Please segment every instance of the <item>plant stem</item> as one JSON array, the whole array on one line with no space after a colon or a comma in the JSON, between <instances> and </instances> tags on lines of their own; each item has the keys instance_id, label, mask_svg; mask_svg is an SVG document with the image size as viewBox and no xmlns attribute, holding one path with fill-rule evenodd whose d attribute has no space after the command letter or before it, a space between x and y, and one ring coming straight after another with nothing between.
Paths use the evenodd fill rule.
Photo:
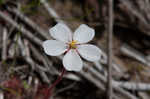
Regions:
<instances>
[{"instance_id":1,"label":"plant stem","mask_svg":"<svg viewBox=\"0 0 150 99\"><path fill-rule=\"evenodd\" d=\"M46 90L46 94L44 99L50 99L51 95L51 92L54 87L62 80L63 76L64 75L66 71L65 68L63 68L61 74L53 84Z\"/></svg>"}]
</instances>

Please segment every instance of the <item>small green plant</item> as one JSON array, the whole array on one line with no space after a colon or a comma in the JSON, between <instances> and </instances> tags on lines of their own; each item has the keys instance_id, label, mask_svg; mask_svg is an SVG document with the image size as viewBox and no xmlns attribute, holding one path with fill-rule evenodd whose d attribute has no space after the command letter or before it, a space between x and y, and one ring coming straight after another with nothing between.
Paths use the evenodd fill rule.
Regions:
<instances>
[{"instance_id":1,"label":"small green plant","mask_svg":"<svg viewBox=\"0 0 150 99\"><path fill-rule=\"evenodd\" d=\"M31 13L36 13L38 11L33 9L36 8L38 8L39 7L41 3L40 4L40 0L31 0L31 2L27 4L22 6L21 9L22 12L28 13L33 14ZM32 9L32 10L31 11L31 9Z\"/></svg>"},{"instance_id":2,"label":"small green plant","mask_svg":"<svg viewBox=\"0 0 150 99\"><path fill-rule=\"evenodd\" d=\"M0 5L4 4L5 2L5 0L0 0Z\"/></svg>"},{"instance_id":3,"label":"small green plant","mask_svg":"<svg viewBox=\"0 0 150 99\"><path fill-rule=\"evenodd\" d=\"M25 81L23 81L23 86L27 91L30 87L29 84Z\"/></svg>"}]
</instances>

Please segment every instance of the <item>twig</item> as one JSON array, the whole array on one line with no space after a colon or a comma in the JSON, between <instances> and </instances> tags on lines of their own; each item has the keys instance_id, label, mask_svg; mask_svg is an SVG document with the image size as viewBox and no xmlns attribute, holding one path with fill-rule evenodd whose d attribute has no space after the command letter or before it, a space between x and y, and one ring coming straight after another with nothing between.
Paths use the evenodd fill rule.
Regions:
<instances>
[{"instance_id":1,"label":"twig","mask_svg":"<svg viewBox=\"0 0 150 99\"><path fill-rule=\"evenodd\" d=\"M106 53L103 51L102 52L102 57L103 57L100 61L101 64L106 64L107 66L108 61L108 57ZM118 72L121 73L124 71L118 67L121 67L119 65L114 62L116 61L113 61L112 64L113 69ZM94 63L97 68L102 67L100 66L99 66L95 61Z\"/></svg>"},{"instance_id":2,"label":"twig","mask_svg":"<svg viewBox=\"0 0 150 99\"><path fill-rule=\"evenodd\" d=\"M104 84L103 84L98 80L93 77L90 73L87 73L83 71L81 71L80 74L88 80L95 84L100 90L105 91L105 87Z\"/></svg>"},{"instance_id":3,"label":"twig","mask_svg":"<svg viewBox=\"0 0 150 99\"><path fill-rule=\"evenodd\" d=\"M44 6L48 12L56 21L57 22L65 23L63 22L65 21L61 20L61 19L58 15L51 7L48 3L48 2L45 1L47 0L40 0L40 1Z\"/></svg>"},{"instance_id":4,"label":"twig","mask_svg":"<svg viewBox=\"0 0 150 99\"><path fill-rule=\"evenodd\" d=\"M112 84L112 86L116 92L116 91L122 95L128 97L129 99L137 99L137 97L134 96L135 96L121 88L119 87L114 85L114 84ZM99 80L102 81L103 83L106 83L107 80L106 80L105 76L104 76L98 72L95 69L92 68L88 68L90 72L92 73L92 75L93 75L98 78ZM87 63L86 66L89 67ZM112 96L115 97L115 95ZM119 97L118 99L120 99ZM113 83L113 82L112 83Z\"/></svg>"},{"instance_id":5,"label":"twig","mask_svg":"<svg viewBox=\"0 0 150 99\"><path fill-rule=\"evenodd\" d=\"M25 52L25 56L24 56L27 61L31 64L31 71L33 72L35 69L35 62L33 62L33 59L31 57L29 47L29 42L26 40L24 40L24 46ZM21 46L21 45L20 44L20 46Z\"/></svg>"},{"instance_id":6,"label":"twig","mask_svg":"<svg viewBox=\"0 0 150 99\"><path fill-rule=\"evenodd\" d=\"M113 81L113 83L115 86L119 86L123 88L125 88L129 90L143 91L149 91L150 89L150 84L143 83L131 82L126 82L118 81L120 82L116 81Z\"/></svg>"},{"instance_id":7,"label":"twig","mask_svg":"<svg viewBox=\"0 0 150 99\"><path fill-rule=\"evenodd\" d=\"M74 86L78 83L76 82L71 83L73 84L68 85L65 87L60 89L53 94L53 96L55 96L60 93L70 89L74 87L76 87Z\"/></svg>"},{"instance_id":8,"label":"twig","mask_svg":"<svg viewBox=\"0 0 150 99\"><path fill-rule=\"evenodd\" d=\"M0 92L0 99L4 99L4 93L2 92Z\"/></svg>"},{"instance_id":9,"label":"twig","mask_svg":"<svg viewBox=\"0 0 150 99\"><path fill-rule=\"evenodd\" d=\"M142 99L149 99L149 94L145 92L138 92L139 97Z\"/></svg>"},{"instance_id":10,"label":"twig","mask_svg":"<svg viewBox=\"0 0 150 99\"><path fill-rule=\"evenodd\" d=\"M23 55L25 59L28 64L32 67L32 72L34 70L38 72L43 80L44 82L48 83L51 81L49 79L43 70L43 69L37 67L42 67L40 66L34 62L32 58L30 57L29 52L27 48L28 48L27 45L23 44L24 43L20 40L22 39L18 40L19 47L20 46L22 47L20 47L22 51L24 51L22 54L22 57ZM26 49L27 50L25 50L25 49Z\"/></svg>"},{"instance_id":11,"label":"twig","mask_svg":"<svg viewBox=\"0 0 150 99\"><path fill-rule=\"evenodd\" d=\"M40 70L36 70L40 75L44 82L48 84L51 84L51 82L45 72L44 72Z\"/></svg>"},{"instance_id":12,"label":"twig","mask_svg":"<svg viewBox=\"0 0 150 99\"><path fill-rule=\"evenodd\" d=\"M13 25L12 25L8 33L8 38L9 38L15 28ZM20 9L20 5L21 4L17 3L17 9ZM17 22L18 18L19 17L15 16L14 20Z\"/></svg>"},{"instance_id":13,"label":"twig","mask_svg":"<svg viewBox=\"0 0 150 99\"><path fill-rule=\"evenodd\" d=\"M8 6L8 10L14 13L15 14L29 25L35 30L42 36L47 39L51 39L50 38L49 34L40 27L35 23L27 17L24 15L18 10L14 8L9 8Z\"/></svg>"},{"instance_id":14,"label":"twig","mask_svg":"<svg viewBox=\"0 0 150 99\"><path fill-rule=\"evenodd\" d=\"M13 71L17 71L15 72L22 70L27 69L27 66L25 65L21 65L23 66L15 66L17 67L13 68Z\"/></svg>"},{"instance_id":15,"label":"twig","mask_svg":"<svg viewBox=\"0 0 150 99\"><path fill-rule=\"evenodd\" d=\"M2 54L2 60L6 60L7 54L7 30L5 26L3 29L3 41Z\"/></svg>"},{"instance_id":16,"label":"twig","mask_svg":"<svg viewBox=\"0 0 150 99\"><path fill-rule=\"evenodd\" d=\"M141 26L139 26L146 29L146 31L144 30L143 32L148 35L150 36L150 34L146 32L150 31L149 22L148 24L149 20L148 22L145 17L144 18L143 13L140 13L134 5L133 7L131 0L119 0L126 8L130 14L134 15L136 17L140 20ZM148 2L148 6L149 8L149 4ZM145 13L147 14L150 12ZM143 2L145 1L143 0L142 0ZM147 5L143 6L146 7L146 6ZM141 5L140 4L140 6L141 6ZM142 12L143 12L143 11L142 10Z\"/></svg>"},{"instance_id":17,"label":"twig","mask_svg":"<svg viewBox=\"0 0 150 99\"><path fill-rule=\"evenodd\" d=\"M40 81L36 78L35 77L34 83L33 94L33 98L32 99L34 99L34 97L35 97L38 90L39 82Z\"/></svg>"},{"instance_id":18,"label":"twig","mask_svg":"<svg viewBox=\"0 0 150 99\"><path fill-rule=\"evenodd\" d=\"M108 13L109 17L108 22L108 74L107 78L108 84L108 89L107 92L108 90L107 95L107 99L112 99L113 95L112 82L112 54L113 56L112 49L112 43L113 29L113 0L108 0L108 5L109 9Z\"/></svg>"},{"instance_id":19,"label":"twig","mask_svg":"<svg viewBox=\"0 0 150 99\"><path fill-rule=\"evenodd\" d=\"M49 60L49 63L47 62L44 56L40 54L40 53L37 49L37 47L36 49L34 45L30 43L30 47L32 52L33 52L33 55L37 58L38 58L39 61L43 61L42 62L44 65L44 67L39 66L41 67L39 68L43 68L43 71L45 68L45 72L50 72L48 73L52 74L56 73L56 70L53 68L51 67L54 67L50 65L52 65L52 61Z\"/></svg>"},{"instance_id":20,"label":"twig","mask_svg":"<svg viewBox=\"0 0 150 99\"><path fill-rule=\"evenodd\" d=\"M131 4L133 4L128 0L121 0L119 1L123 3L122 4L126 6L126 8L128 8L131 13L141 20L141 22L143 22L145 26L148 26L148 23L147 22L141 13L140 13L135 9L134 8Z\"/></svg>"},{"instance_id":21,"label":"twig","mask_svg":"<svg viewBox=\"0 0 150 99\"><path fill-rule=\"evenodd\" d=\"M18 24L12 19L7 15L5 14L1 11L0 12L0 17L4 19L6 21L12 25L20 31L21 31L23 35L30 39L30 40L38 45L42 45L42 41L36 37L29 31L27 30L22 26Z\"/></svg>"},{"instance_id":22,"label":"twig","mask_svg":"<svg viewBox=\"0 0 150 99\"><path fill-rule=\"evenodd\" d=\"M122 53L127 55L139 61L148 66L150 66L150 63L146 57L141 53L133 48L132 49L129 45L125 44L121 46L120 50Z\"/></svg>"},{"instance_id":23,"label":"twig","mask_svg":"<svg viewBox=\"0 0 150 99\"><path fill-rule=\"evenodd\" d=\"M29 75L28 80L27 82L30 87L33 79L33 77Z\"/></svg>"}]
</instances>

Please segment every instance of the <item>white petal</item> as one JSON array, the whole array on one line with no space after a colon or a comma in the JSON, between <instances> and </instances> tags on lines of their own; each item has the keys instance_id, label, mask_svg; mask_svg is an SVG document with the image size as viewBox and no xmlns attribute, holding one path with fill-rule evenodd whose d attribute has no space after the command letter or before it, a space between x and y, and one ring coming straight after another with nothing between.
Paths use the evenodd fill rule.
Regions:
<instances>
[{"instance_id":1,"label":"white petal","mask_svg":"<svg viewBox=\"0 0 150 99\"><path fill-rule=\"evenodd\" d=\"M72 40L72 33L70 29L63 23L59 23L57 24L49 30L49 31L51 35L54 39L59 40L65 42L73 41Z\"/></svg>"},{"instance_id":2,"label":"white petal","mask_svg":"<svg viewBox=\"0 0 150 99\"><path fill-rule=\"evenodd\" d=\"M63 64L66 70L71 71L80 71L82 69L83 65L82 61L80 57L76 51L77 50L70 49L69 52L67 52L63 59Z\"/></svg>"},{"instance_id":3,"label":"white petal","mask_svg":"<svg viewBox=\"0 0 150 99\"><path fill-rule=\"evenodd\" d=\"M45 53L52 56L56 56L60 55L66 51L67 49L67 45L65 43L55 40L47 40L43 42L43 46Z\"/></svg>"},{"instance_id":4,"label":"white petal","mask_svg":"<svg viewBox=\"0 0 150 99\"><path fill-rule=\"evenodd\" d=\"M84 58L89 61L96 61L100 59L101 57L101 53L102 53L100 49L97 47L93 45L89 44L84 44L82 45L78 45L77 49L80 55Z\"/></svg>"},{"instance_id":5,"label":"white petal","mask_svg":"<svg viewBox=\"0 0 150 99\"><path fill-rule=\"evenodd\" d=\"M78 27L74 34L73 39L74 40L78 41L80 43L86 43L93 39L93 38L95 34L95 33L94 29L91 28L84 24L83 24L79 26L79 29Z\"/></svg>"}]
</instances>

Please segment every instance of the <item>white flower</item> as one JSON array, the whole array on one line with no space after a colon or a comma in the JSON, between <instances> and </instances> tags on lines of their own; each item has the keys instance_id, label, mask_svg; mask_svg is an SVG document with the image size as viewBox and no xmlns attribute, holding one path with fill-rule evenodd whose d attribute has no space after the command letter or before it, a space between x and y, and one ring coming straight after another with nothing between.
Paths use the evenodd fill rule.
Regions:
<instances>
[{"instance_id":1,"label":"white flower","mask_svg":"<svg viewBox=\"0 0 150 99\"><path fill-rule=\"evenodd\" d=\"M62 23L58 23L58 24L51 28L49 31L51 35L55 40L48 40L44 41L43 45L45 53L51 56L58 56L64 53L66 53L63 59L63 64L66 70L71 71L79 71L82 69L83 65L83 63L80 57L81 56L85 59L89 61L96 61L100 59L101 55L101 50L97 47L93 45L89 44L85 44L88 42L92 40L95 34L95 33L94 29L91 28L84 24L80 25L74 33L74 35L72 32L66 25Z\"/></svg>"}]
</instances>

